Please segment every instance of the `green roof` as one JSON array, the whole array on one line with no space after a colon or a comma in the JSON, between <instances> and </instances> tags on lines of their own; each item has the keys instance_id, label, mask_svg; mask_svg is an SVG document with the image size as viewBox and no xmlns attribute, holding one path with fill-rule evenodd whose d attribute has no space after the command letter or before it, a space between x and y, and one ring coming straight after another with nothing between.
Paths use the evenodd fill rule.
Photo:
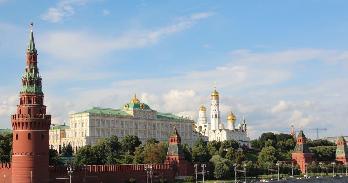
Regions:
<instances>
[{"instance_id":1,"label":"green roof","mask_svg":"<svg viewBox=\"0 0 348 183\"><path fill-rule=\"evenodd\" d=\"M302 137L305 138L305 136L303 132L303 130L300 130L298 134L298 137Z\"/></svg>"},{"instance_id":2,"label":"green roof","mask_svg":"<svg viewBox=\"0 0 348 183\"><path fill-rule=\"evenodd\" d=\"M37 51L35 47L35 44L33 32L31 29L30 33L29 42L28 46L27 51L31 53L36 53Z\"/></svg>"},{"instance_id":3,"label":"green roof","mask_svg":"<svg viewBox=\"0 0 348 183\"><path fill-rule=\"evenodd\" d=\"M64 124L62 125L56 125L53 127L51 128L54 129L61 129L61 130L65 129L69 129L69 126L68 126Z\"/></svg>"},{"instance_id":4,"label":"green roof","mask_svg":"<svg viewBox=\"0 0 348 183\"><path fill-rule=\"evenodd\" d=\"M80 112L79 112L75 114L86 113L100 115L108 115L125 116L131 116L131 115L120 109L104 108L96 107L92 107L94 108L90 109Z\"/></svg>"},{"instance_id":5,"label":"green roof","mask_svg":"<svg viewBox=\"0 0 348 183\"><path fill-rule=\"evenodd\" d=\"M121 109L103 108L97 107L93 107L93 108L80 112L74 114L78 114L87 113L97 115L105 115L122 116L126 116L131 117L132 115L128 113ZM165 113L157 112L157 119L162 120L187 120L186 118L180 117L175 115L171 113Z\"/></svg>"},{"instance_id":6,"label":"green roof","mask_svg":"<svg viewBox=\"0 0 348 183\"><path fill-rule=\"evenodd\" d=\"M170 119L181 120L185 120L185 118L177 116L171 113L163 113L157 112L157 118L160 119Z\"/></svg>"},{"instance_id":7,"label":"green roof","mask_svg":"<svg viewBox=\"0 0 348 183\"><path fill-rule=\"evenodd\" d=\"M341 141L345 143L346 141L344 137L343 136L339 136L338 139L338 141Z\"/></svg>"}]
</instances>

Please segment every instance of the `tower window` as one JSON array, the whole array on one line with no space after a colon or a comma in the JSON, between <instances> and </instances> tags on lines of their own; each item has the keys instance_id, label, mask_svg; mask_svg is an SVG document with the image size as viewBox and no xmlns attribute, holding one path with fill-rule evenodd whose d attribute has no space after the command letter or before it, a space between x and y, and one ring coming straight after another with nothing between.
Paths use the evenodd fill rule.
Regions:
<instances>
[{"instance_id":1,"label":"tower window","mask_svg":"<svg viewBox=\"0 0 348 183\"><path fill-rule=\"evenodd\" d=\"M28 140L31 140L31 133L28 133Z\"/></svg>"},{"instance_id":2,"label":"tower window","mask_svg":"<svg viewBox=\"0 0 348 183\"><path fill-rule=\"evenodd\" d=\"M41 134L41 139L44 139L44 134Z\"/></svg>"},{"instance_id":3,"label":"tower window","mask_svg":"<svg viewBox=\"0 0 348 183\"><path fill-rule=\"evenodd\" d=\"M16 140L18 140L18 134L16 134Z\"/></svg>"}]
</instances>

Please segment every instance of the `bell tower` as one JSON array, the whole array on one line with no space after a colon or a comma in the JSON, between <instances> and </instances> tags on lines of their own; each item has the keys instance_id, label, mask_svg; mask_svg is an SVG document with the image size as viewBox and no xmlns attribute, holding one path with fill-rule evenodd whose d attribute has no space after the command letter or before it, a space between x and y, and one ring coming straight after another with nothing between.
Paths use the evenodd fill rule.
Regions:
<instances>
[{"instance_id":1,"label":"bell tower","mask_svg":"<svg viewBox=\"0 0 348 183\"><path fill-rule=\"evenodd\" d=\"M32 28L34 23L31 23L30 30L29 43L26 52L26 65L24 73L22 77L22 87L19 96L19 106L18 104L16 114L12 115L11 120L13 132L12 173L12 183L45 183L49 181L48 163L49 157L48 158L49 146L49 129L51 122L51 116L46 114L46 107L44 104L44 95L42 91L42 81L37 64L37 51L35 47L34 36Z\"/></svg>"},{"instance_id":2,"label":"bell tower","mask_svg":"<svg viewBox=\"0 0 348 183\"><path fill-rule=\"evenodd\" d=\"M217 130L219 129L220 119L219 102L219 94L217 90L215 88L214 90L211 94L211 121L211 130Z\"/></svg>"}]
</instances>

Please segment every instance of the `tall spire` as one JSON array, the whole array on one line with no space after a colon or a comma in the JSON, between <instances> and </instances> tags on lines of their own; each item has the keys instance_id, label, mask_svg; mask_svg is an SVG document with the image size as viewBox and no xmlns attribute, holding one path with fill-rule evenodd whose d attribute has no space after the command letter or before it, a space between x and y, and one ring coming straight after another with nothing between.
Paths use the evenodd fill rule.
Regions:
<instances>
[{"instance_id":1,"label":"tall spire","mask_svg":"<svg viewBox=\"0 0 348 183\"><path fill-rule=\"evenodd\" d=\"M29 42L27 50L29 53L36 53L37 51L35 47L35 44L33 30L33 25L34 25L32 21L30 24L30 33Z\"/></svg>"},{"instance_id":2,"label":"tall spire","mask_svg":"<svg viewBox=\"0 0 348 183\"><path fill-rule=\"evenodd\" d=\"M42 94L42 85L41 80L42 80L39 74L39 70L37 66L37 51L35 47L34 37L32 27L33 27L33 23L31 23L30 26L30 33L29 42L26 54L26 66L25 71L22 78L22 88L21 93L31 93Z\"/></svg>"}]
</instances>

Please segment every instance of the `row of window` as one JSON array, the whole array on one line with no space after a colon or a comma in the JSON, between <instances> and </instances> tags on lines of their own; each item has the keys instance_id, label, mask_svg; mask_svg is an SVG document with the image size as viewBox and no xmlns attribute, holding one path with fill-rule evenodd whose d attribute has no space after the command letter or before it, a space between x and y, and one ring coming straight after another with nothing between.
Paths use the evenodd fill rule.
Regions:
<instances>
[{"instance_id":1,"label":"row of window","mask_svg":"<svg viewBox=\"0 0 348 183\"><path fill-rule=\"evenodd\" d=\"M32 137L31 133L28 133L27 135L27 139L30 140L32 139ZM20 135L16 134L15 139L18 140L19 140L19 136ZM44 137L44 134L41 134L41 138L43 141Z\"/></svg>"}]
</instances>

